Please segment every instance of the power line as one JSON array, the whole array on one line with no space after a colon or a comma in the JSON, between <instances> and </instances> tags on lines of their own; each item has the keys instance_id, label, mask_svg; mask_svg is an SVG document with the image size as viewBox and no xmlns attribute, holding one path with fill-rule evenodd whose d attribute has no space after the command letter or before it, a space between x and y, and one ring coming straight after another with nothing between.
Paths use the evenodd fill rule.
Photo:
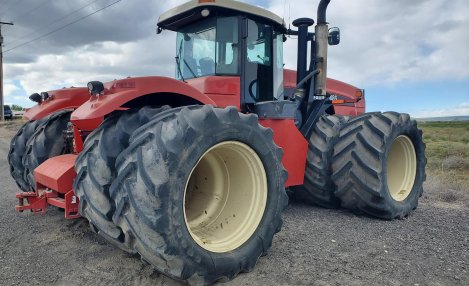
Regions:
<instances>
[{"instance_id":1,"label":"power line","mask_svg":"<svg viewBox=\"0 0 469 286\"><path fill-rule=\"evenodd\" d=\"M63 16L39 28L16 39L11 42L8 43L7 46L11 46L12 44L17 42L28 37L29 36L35 34L42 29L49 27L56 23L57 23L82 10L86 8L100 0L93 0L87 4Z\"/></svg>"},{"instance_id":2,"label":"power line","mask_svg":"<svg viewBox=\"0 0 469 286\"><path fill-rule=\"evenodd\" d=\"M26 45L33 42L48 36L54 33L64 29L72 25L89 17L93 15L122 1L123 0L118 0L97 10L91 13L79 18L78 19L58 28L44 34L33 39L13 47L6 50L2 53L6 53L13 50Z\"/></svg>"}]
</instances>

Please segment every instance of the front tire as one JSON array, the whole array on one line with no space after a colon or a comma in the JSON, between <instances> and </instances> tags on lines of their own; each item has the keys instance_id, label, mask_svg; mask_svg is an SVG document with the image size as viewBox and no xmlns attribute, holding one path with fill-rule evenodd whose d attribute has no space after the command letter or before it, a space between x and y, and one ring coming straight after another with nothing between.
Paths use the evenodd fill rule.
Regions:
<instances>
[{"instance_id":1,"label":"front tire","mask_svg":"<svg viewBox=\"0 0 469 286\"><path fill-rule=\"evenodd\" d=\"M192 284L211 284L220 280L231 280L240 272L247 272L253 269L259 257L270 248L274 234L280 230L282 224L281 213L288 201L284 186L287 174L281 163L282 150L273 143L273 134L271 130L260 126L256 116L240 114L235 108L220 109L209 106L196 106L174 109L160 115L133 135L129 146L117 159L118 177L111 187L111 193L116 200L117 208L113 219L128 235L130 243L141 256L161 272L173 278Z\"/></svg>"},{"instance_id":2,"label":"front tire","mask_svg":"<svg viewBox=\"0 0 469 286\"><path fill-rule=\"evenodd\" d=\"M403 218L417 207L419 198L423 192L423 183L426 179L425 170L426 161L425 154L425 145L422 139L422 131L418 129L416 121L410 118L409 114L401 114L393 112L368 113L352 119L342 127L337 144L334 149L333 166L333 179L337 187L335 194L340 198L343 207L356 211L360 211L372 216L385 219Z\"/></svg>"},{"instance_id":3,"label":"front tire","mask_svg":"<svg viewBox=\"0 0 469 286\"><path fill-rule=\"evenodd\" d=\"M8 156L8 160L10 168L10 172L12 177L20 189L25 192L29 191L33 188L25 178L24 173L23 157L26 151L27 142L35 132L38 127L42 121L40 120L33 120L25 123L18 131L11 141L10 148Z\"/></svg>"},{"instance_id":4,"label":"front tire","mask_svg":"<svg viewBox=\"0 0 469 286\"><path fill-rule=\"evenodd\" d=\"M120 229L112 222L112 218L115 208L115 204L109 194L109 188L116 176L115 162L117 157L128 145L131 134L141 126L145 124L153 117L168 107L160 108L142 107L144 108L118 112L107 117L101 125L87 137L84 145L84 149L78 157L75 163L75 169L77 173L73 188L80 201L79 211L82 216L88 219L92 230L96 232L121 249L128 252L132 252L128 245L126 245L124 235Z\"/></svg>"}]
</instances>

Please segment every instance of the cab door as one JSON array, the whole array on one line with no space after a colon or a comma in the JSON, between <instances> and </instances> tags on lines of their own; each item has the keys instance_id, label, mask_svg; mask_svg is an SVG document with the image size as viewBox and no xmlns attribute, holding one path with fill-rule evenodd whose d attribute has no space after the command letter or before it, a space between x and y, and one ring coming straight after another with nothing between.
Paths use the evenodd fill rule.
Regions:
<instances>
[{"instance_id":1,"label":"cab door","mask_svg":"<svg viewBox=\"0 0 469 286\"><path fill-rule=\"evenodd\" d=\"M272 26L262 23L256 22L248 18L243 18L243 29L241 73L241 86L242 98L241 107L248 112L249 105L257 102L273 100L274 98L273 84L274 76L273 38L273 30Z\"/></svg>"}]
</instances>

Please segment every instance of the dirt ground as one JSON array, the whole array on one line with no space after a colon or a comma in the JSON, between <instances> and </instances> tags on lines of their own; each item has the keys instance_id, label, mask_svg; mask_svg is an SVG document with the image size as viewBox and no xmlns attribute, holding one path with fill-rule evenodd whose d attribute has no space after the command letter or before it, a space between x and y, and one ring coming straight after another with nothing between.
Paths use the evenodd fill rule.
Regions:
<instances>
[{"instance_id":1,"label":"dirt ground","mask_svg":"<svg viewBox=\"0 0 469 286\"><path fill-rule=\"evenodd\" d=\"M295 203L291 204L284 213L284 227L276 237L268 255L261 258L253 272L241 275L225 285L469 285L469 192L448 189L443 182L438 182L429 175L418 209L407 219L396 221L384 221L356 215L343 210L328 210ZM108 244L90 230L85 219L69 221L63 218L63 213L50 207L46 215L34 215L28 212L22 213L14 212L15 194L19 190L10 176L7 160L10 139L18 127L17 123L0 124L0 285L178 285L178 283L159 274L138 259L130 256Z\"/></svg>"}]
</instances>

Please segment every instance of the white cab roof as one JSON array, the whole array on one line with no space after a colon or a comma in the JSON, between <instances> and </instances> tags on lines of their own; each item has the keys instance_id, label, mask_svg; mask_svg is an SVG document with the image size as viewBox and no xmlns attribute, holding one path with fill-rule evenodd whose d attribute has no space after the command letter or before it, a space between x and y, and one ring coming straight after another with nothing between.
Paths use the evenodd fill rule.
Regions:
<instances>
[{"instance_id":1,"label":"white cab roof","mask_svg":"<svg viewBox=\"0 0 469 286\"><path fill-rule=\"evenodd\" d=\"M176 7L164 13L159 17L158 24L163 23L178 15L183 14L202 7L208 8L212 7L224 9L237 11L248 14L263 18L274 22L282 26L285 26L283 19L277 15L269 11L259 7L250 5L239 1L229 0L193 0L186 3Z\"/></svg>"}]
</instances>

